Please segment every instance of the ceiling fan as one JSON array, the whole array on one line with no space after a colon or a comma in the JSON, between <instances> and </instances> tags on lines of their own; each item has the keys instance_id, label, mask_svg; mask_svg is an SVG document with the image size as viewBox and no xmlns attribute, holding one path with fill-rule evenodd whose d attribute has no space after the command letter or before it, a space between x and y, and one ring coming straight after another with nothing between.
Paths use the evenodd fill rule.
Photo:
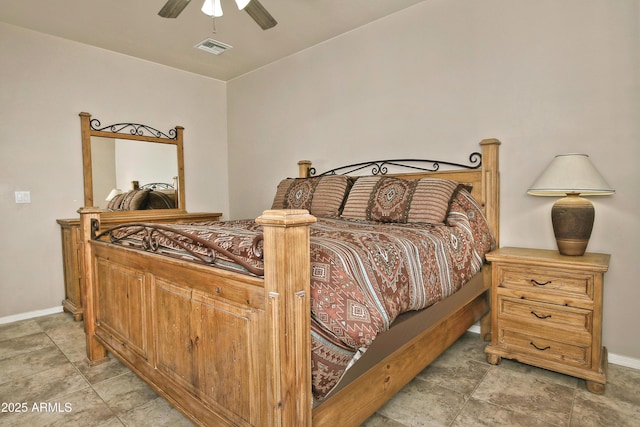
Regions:
<instances>
[{"instance_id":1,"label":"ceiling fan","mask_svg":"<svg viewBox=\"0 0 640 427\"><path fill-rule=\"evenodd\" d=\"M239 9L246 11L264 31L275 26L277 22L258 0L235 0ZM159 12L158 15L165 18L176 18L192 0L168 0ZM202 10L206 15L217 17L222 16L222 10L220 0L205 0Z\"/></svg>"}]
</instances>

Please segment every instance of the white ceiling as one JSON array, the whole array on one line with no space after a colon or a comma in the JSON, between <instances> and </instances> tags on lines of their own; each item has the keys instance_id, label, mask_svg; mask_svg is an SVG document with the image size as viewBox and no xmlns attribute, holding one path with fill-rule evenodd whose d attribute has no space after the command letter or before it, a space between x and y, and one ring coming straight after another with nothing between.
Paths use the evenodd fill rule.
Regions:
<instances>
[{"instance_id":1,"label":"white ceiling","mask_svg":"<svg viewBox=\"0 0 640 427\"><path fill-rule=\"evenodd\" d=\"M162 18L156 14L167 0L0 0L0 19L7 23L173 67L226 81L341 34L423 1L419 0L259 0L279 23L273 28L263 31L245 11L238 11L234 0L222 0L224 16L215 19L216 34L213 33L213 20L200 11L203 0L193 0L176 19ZM197 43L209 37L234 47L218 56L193 48Z\"/></svg>"}]
</instances>

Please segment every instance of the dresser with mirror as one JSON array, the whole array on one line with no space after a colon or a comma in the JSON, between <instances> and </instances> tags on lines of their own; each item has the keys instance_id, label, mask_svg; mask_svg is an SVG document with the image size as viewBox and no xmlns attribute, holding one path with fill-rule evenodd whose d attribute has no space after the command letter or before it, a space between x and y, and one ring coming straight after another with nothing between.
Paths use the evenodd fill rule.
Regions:
<instances>
[{"instance_id":1,"label":"dresser with mirror","mask_svg":"<svg viewBox=\"0 0 640 427\"><path fill-rule=\"evenodd\" d=\"M103 209L101 228L108 228L122 223L135 222L180 223L220 220L222 214L217 212L205 212L191 213L186 211L185 195L183 136L183 128L177 125L166 133L150 126L136 123L120 123L104 125L88 113L80 112L84 186L84 207L95 207ZM62 302L63 309L72 314L75 320L82 320L83 255L80 218L57 219L61 230L64 270L65 298Z\"/></svg>"}]
</instances>

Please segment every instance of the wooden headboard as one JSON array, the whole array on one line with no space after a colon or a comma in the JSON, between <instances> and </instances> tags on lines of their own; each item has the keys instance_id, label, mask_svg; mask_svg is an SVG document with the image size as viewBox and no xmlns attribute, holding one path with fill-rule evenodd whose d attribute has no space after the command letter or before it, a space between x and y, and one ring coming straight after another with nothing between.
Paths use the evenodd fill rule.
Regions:
<instances>
[{"instance_id":1,"label":"wooden headboard","mask_svg":"<svg viewBox=\"0 0 640 427\"><path fill-rule=\"evenodd\" d=\"M358 171L371 168L371 174L393 176L405 179L416 179L428 177L434 177L453 180L472 187L471 193L481 206L483 210L496 241L496 245L499 246L500 189L499 182L499 151L500 141L492 138L483 140L479 143L481 147L481 153L474 152L469 157L470 165L466 165L444 161L407 159L375 161L365 162L339 167L317 175L311 161L303 160L298 162L299 174L301 178L334 174L351 174ZM396 166L413 170L406 173L387 173L387 166ZM415 165L421 162L432 164L428 169ZM440 164L453 167L453 169L439 171Z\"/></svg>"}]
</instances>

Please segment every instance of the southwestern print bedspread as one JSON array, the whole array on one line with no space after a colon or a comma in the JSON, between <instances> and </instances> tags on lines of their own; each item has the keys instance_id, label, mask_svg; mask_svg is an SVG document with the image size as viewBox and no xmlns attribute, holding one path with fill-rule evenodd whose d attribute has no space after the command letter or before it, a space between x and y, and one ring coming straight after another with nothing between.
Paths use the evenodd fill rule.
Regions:
<instances>
[{"instance_id":1,"label":"southwestern print bedspread","mask_svg":"<svg viewBox=\"0 0 640 427\"><path fill-rule=\"evenodd\" d=\"M481 269L485 254L495 245L484 217L471 197L463 194L454 199L448 218L448 224L387 224L325 219L311 226L312 365L314 398L321 399L335 386L358 349L365 351L378 334L388 329L395 318L403 312L425 308L454 293Z\"/></svg>"}]
</instances>

